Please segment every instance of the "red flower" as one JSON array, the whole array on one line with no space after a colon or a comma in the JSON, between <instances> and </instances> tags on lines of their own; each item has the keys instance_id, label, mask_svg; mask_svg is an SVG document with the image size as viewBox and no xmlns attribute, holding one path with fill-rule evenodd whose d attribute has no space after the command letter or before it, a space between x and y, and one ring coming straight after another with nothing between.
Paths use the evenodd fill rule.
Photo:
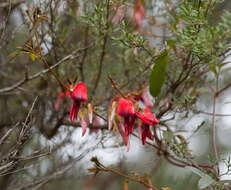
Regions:
<instances>
[{"instance_id":1,"label":"red flower","mask_svg":"<svg viewBox=\"0 0 231 190\"><path fill-rule=\"evenodd\" d=\"M118 104L117 111L118 115L122 117L123 119L124 117L125 134L128 135L130 134L128 133L133 133L133 129L135 120L135 112L133 104L131 101L124 98L120 98Z\"/></svg>"},{"instance_id":2,"label":"red flower","mask_svg":"<svg viewBox=\"0 0 231 190\"><path fill-rule=\"evenodd\" d=\"M120 98L118 103L117 110L118 115L122 117L124 120L124 124L122 124L119 120L118 125L118 129L122 137L124 142L127 147L127 151L128 151L130 146L129 141L129 134L132 133L133 133L133 131L135 120L135 112L133 104L131 101L124 98Z\"/></svg>"},{"instance_id":3,"label":"red flower","mask_svg":"<svg viewBox=\"0 0 231 190\"><path fill-rule=\"evenodd\" d=\"M71 94L71 99L74 100L74 101L71 108L70 113L70 120L73 121L75 120L77 116L79 111L80 103L82 103L86 101L88 97L87 96L87 89L86 85L82 82L79 82L75 87L72 93Z\"/></svg>"},{"instance_id":4,"label":"red flower","mask_svg":"<svg viewBox=\"0 0 231 190\"><path fill-rule=\"evenodd\" d=\"M140 128L142 128L142 135L140 135L142 142L143 146L146 142L146 140L147 136L150 140L153 140L154 138L150 129L150 125L157 125L159 122L157 118L152 114L148 108L147 106L144 111L144 114L142 114L138 112L136 112L136 116L140 119L142 120L142 125L139 125L139 131L141 130Z\"/></svg>"},{"instance_id":5,"label":"red flower","mask_svg":"<svg viewBox=\"0 0 231 190\"><path fill-rule=\"evenodd\" d=\"M145 15L145 11L143 6L140 0L138 0L135 5L134 10L133 17L136 23L139 28L142 26L142 21Z\"/></svg>"}]
</instances>

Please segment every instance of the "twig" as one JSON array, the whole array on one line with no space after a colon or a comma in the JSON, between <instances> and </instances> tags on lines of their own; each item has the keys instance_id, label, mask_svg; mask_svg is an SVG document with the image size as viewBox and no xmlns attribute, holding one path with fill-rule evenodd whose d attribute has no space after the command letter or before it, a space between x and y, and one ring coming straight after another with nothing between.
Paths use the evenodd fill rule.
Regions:
<instances>
[{"instance_id":1,"label":"twig","mask_svg":"<svg viewBox=\"0 0 231 190\"><path fill-rule=\"evenodd\" d=\"M89 148L83 152L78 156L70 161L67 162L64 166L57 169L56 171L49 174L48 175L33 181L33 182L17 187L13 188L10 189L17 190L23 190L35 187L36 188L37 186L41 186L47 183L52 180L57 179L61 177L73 167L75 163L83 158L91 151L97 147L100 142L98 143L92 147Z\"/></svg>"},{"instance_id":2,"label":"twig","mask_svg":"<svg viewBox=\"0 0 231 190\"><path fill-rule=\"evenodd\" d=\"M109 16L109 8L110 2L111 1L107 0L107 6L106 21L107 22L106 27L106 34L104 36L103 40L103 44L101 53L99 66L97 75L94 86L92 94L92 98L95 94L99 83L99 81L101 77L103 63L106 52L106 46L108 37L109 21L108 22Z\"/></svg>"},{"instance_id":3,"label":"twig","mask_svg":"<svg viewBox=\"0 0 231 190\"><path fill-rule=\"evenodd\" d=\"M108 77L110 81L112 86L121 96L125 98L125 96L117 86L115 82L110 75Z\"/></svg>"},{"instance_id":4,"label":"twig","mask_svg":"<svg viewBox=\"0 0 231 190\"><path fill-rule=\"evenodd\" d=\"M231 87L231 83L229 83L229 84L225 86L225 87L221 89L217 92L217 96L221 94L226 90Z\"/></svg>"},{"instance_id":5,"label":"twig","mask_svg":"<svg viewBox=\"0 0 231 190\"><path fill-rule=\"evenodd\" d=\"M120 172L120 171L113 169L110 168L105 166L101 163L100 163L96 157L94 157L90 160L95 163L95 168L89 168L89 171L93 171L100 172L98 171L110 172L123 177L129 180L130 181L134 181L144 185L145 186L152 189L153 190L158 190L157 188L150 184L146 182L144 178L141 176L136 177L132 177Z\"/></svg>"},{"instance_id":6,"label":"twig","mask_svg":"<svg viewBox=\"0 0 231 190\"><path fill-rule=\"evenodd\" d=\"M21 86L27 82L36 78L37 78L46 73L49 72L49 69L45 69L31 76L26 77L18 82L11 86L0 89L0 94L3 93L5 93L13 90ZM81 55L77 55L75 56L76 53L83 51L87 48L91 47L91 44L90 46L83 48L78 49L74 51L70 54L65 57L55 64L50 67L52 69L56 68L58 66L66 61L70 59L73 59L80 56Z\"/></svg>"},{"instance_id":7,"label":"twig","mask_svg":"<svg viewBox=\"0 0 231 190\"><path fill-rule=\"evenodd\" d=\"M84 66L85 60L87 56L88 51L87 50L89 49L85 49L84 53L83 54L82 60L81 60L79 69L80 71L81 79L84 83L85 80L84 73ZM87 46L88 45L89 27L87 26L85 30L84 46Z\"/></svg>"},{"instance_id":8,"label":"twig","mask_svg":"<svg viewBox=\"0 0 231 190\"><path fill-rule=\"evenodd\" d=\"M218 94L217 93L214 93L213 104L213 109L212 124L212 141L213 151L216 159L217 171L219 175L219 159L217 151L216 142L216 127L215 123L216 115L216 104L218 96ZM216 92L218 91L218 74L216 77Z\"/></svg>"},{"instance_id":9,"label":"twig","mask_svg":"<svg viewBox=\"0 0 231 190\"><path fill-rule=\"evenodd\" d=\"M15 128L15 127L19 125L19 122L15 124L15 126L8 130L5 134L0 140L0 145L4 143L4 141L8 138L11 133Z\"/></svg>"}]
</instances>

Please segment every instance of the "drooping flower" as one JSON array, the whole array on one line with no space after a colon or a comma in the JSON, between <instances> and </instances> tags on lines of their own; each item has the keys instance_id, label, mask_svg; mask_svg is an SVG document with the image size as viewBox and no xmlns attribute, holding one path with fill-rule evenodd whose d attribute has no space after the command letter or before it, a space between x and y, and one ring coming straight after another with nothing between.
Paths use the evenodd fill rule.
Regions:
<instances>
[{"instance_id":1,"label":"drooping flower","mask_svg":"<svg viewBox=\"0 0 231 190\"><path fill-rule=\"evenodd\" d=\"M123 118L124 122L125 123L123 123L118 120L118 129L122 137L124 142L127 147L127 151L128 151L130 147L129 138L129 134L132 133L133 133L133 131L135 120L135 111L133 103L129 100L124 98L120 98L118 102L117 110L117 114L122 118Z\"/></svg>"},{"instance_id":2,"label":"drooping flower","mask_svg":"<svg viewBox=\"0 0 231 190\"><path fill-rule=\"evenodd\" d=\"M73 92L71 94L71 99L74 101L71 108L70 113L70 120L73 121L75 120L78 114L79 110L80 104L86 101L88 97L87 96L87 89L86 85L82 82L79 82L75 87L73 90Z\"/></svg>"},{"instance_id":3,"label":"drooping flower","mask_svg":"<svg viewBox=\"0 0 231 190\"><path fill-rule=\"evenodd\" d=\"M142 130L142 134L139 136L141 136L142 144L144 145L146 144L146 140L147 136L151 141L152 139L153 141L154 137L152 134L150 127L152 125L157 125L159 122L157 118L151 113L148 107L146 107L144 111L144 114L142 114L138 112L136 112L136 116L141 120L142 120L142 125L137 126L139 127L139 131Z\"/></svg>"},{"instance_id":4,"label":"drooping flower","mask_svg":"<svg viewBox=\"0 0 231 190\"><path fill-rule=\"evenodd\" d=\"M124 98L120 98L118 103L117 110L118 115L122 117L124 120L125 134L128 135L130 134L128 133L133 133L134 124L135 120L135 112L134 107L132 101L128 100Z\"/></svg>"},{"instance_id":5,"label":"drooping flower","mask_svg":"<svg viewBox=\"0 0 231 190\"><path fill-rule=\"evenodd\" d=\"M134 10L133 17L136 23L139 28L142 26L142 21L145 15L145 10L140 0L138 0L135 5L134 8Z\"/></svg>"}]
</instances>

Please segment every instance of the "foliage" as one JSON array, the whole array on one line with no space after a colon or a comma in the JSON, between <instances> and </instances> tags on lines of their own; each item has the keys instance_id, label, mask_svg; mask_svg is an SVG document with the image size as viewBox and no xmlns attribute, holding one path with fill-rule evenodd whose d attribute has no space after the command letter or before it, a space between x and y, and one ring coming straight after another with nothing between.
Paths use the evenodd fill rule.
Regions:
<instances>
[{"instance_id":1,"label":"foliage","mask_svg":"<svg viewBox=\"0 0 231 190\"><path fill-rule=\"evenodd\" d=\"M222 146L217 140L217 131L222 130L222 124L215 119L228 115L217 113L217 106L231 86L229 73L230 69L229 63L231 27L231 12L225 11L215 19L214 12L222 2L211 0L147 1L139 0L92 0L88 1L78 0L69 1L51 0L42 3L19 1L0 1L0 113L0 185L1 189L50 189L57 188L60 179L65 180L59 188L65 190L70 179L70 188L79 187L92 189L114 189L113 184L118 188L118 184L126 190L131 189L138 183L140 188L173 190L177 184L164 175L169 172L169 164L201 177L196 181L181 183L180 189L192 189L196 186L200 189L230 189L230 180L222 179L230 174L230 158L223 159L223 153L229 154L228 145ZM142 151L149 150L143 154L135 153L142 168L144 168L143 160L148 157L151 161L148 172L127 166L133 161L123 159L121 154L126 157L129 153L120 148L126 145L128 150L135 151L134 142L139 143ZM200 158L191 144L195 136L199 138L204 132L209 139L203 139L211 145ZM112 147L117 158L121 157L119 165L107 167L101 160ZM191 118L201 116L203 121L194 121L191 129L188 122ZM85 176L87 168L96 175L91 179ZM166 167L154 162L154 158L169 163ZM93 167L89 166L89 153L92 157ZM102 155L93 151L103 149ZM201 147L205 145L198 141ZM91 153L98 154L96 158ZM82 131L77 130L82 126ZM152 152L150 157L147 152ZM77 136L82 133L83 137Z\"/></svg>"}]
</instances>

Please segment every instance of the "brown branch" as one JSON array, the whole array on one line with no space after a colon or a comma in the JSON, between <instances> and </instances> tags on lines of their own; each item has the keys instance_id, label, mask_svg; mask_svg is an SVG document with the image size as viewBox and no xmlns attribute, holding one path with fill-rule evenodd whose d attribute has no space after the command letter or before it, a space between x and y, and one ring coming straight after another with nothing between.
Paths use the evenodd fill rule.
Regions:
<instances>
[{"instance_id":1,"label":"brown branch","mask_svg":"<svg viewBox=\"0 0 231 190\"><path fill-rule=\"evenodd\" d=\"M25 0L14 0L14 2L4 2L0 3L0 8L5 8L11 6L12 8L12 9L23 3L25 3Z\"/></svg>"},{"instance_id":2,"label":"brown branch","mask_svg":"<svg viewBox=\"0 0 231 190\"><path fill-rule=\"evenodd\" d=\"M73 159L68 161L60 167L54 172L50 173L43 177L33 181L33 182L23 185L17 187L11 188L9 189L16 190L24 190L29 189L33 187L41 186L53 180L58 179L63 176L66 172L70 171L71 168L73 168L74 164L78 161L85 157L86 155L97 147L100 142L87 149L78 156L77 157Z\"/></svg>"},{"instance_id":3,"label":"brown branch","mask_svg":"<svg viewBox=\"0 0 231 190\"><path fill-rule=\"evenodd\" d=\"M81 78L81 79L84 83L85 79L84 74L84 65L86 57L87 57L88 49L84 49L86 50L84 51L82 59L80 63L80 69L79 67ZM84 40L85 38L84 42L84 45L85 47L88 46L89 29L88 25L85 30L85 36Z\"/></svg>"},{"instance_id":4,"label":"brown branch","mask_svg":"<svg viewBox=\"0 0 231 190\"><path fill-rule=\"evenodd\" d=\"M231 83L229 83L229 84L225 86L225 87L221 89L217 92L217 96L218 96L224 92L226 90L231 87Z\"/></svg>"},{"instance_id":5,"label":"brown branch","mask_svg":"<svg viewBox=\"0 0 231 190\"><path fill-rule=\"evenodd\" d=\"M106 27L106 34L104 36L103 40L103 44L101 53L99 66L97 75L94 86L92 94L92 96L93 98L95 94L99 83L99 81L101 77L103 63L106 52L106 46L108 38L109 20L108 22L109 16L109 8L110 2L111 1L107 0L107 6L106 21L107 22Z\"/></svg>"},{"instance_id":6,"label":"brown branch","mask_svg":"<svg viewBox=\"0 0 231 190\"><path fill-rule=\"evenodd\" d=\"M123 177L130 181L138 182L139 183L145 186L154 190L158 190L157 188L150 184L151 183L146 182L145 178L141 176L133 177L127 175L117 170L113 169L110 168L105 166L101 163L100 163L96 157L94 157L90 160L95 163L95 168L90 168L88 169L89 171L98 173L99 171L110 172Z\"/></svg>"},{"instance_id":7,"label":"brown branch","mask_svg":"<svg viewBox=\"0 0 231 190\"><path fill-rule=\"evenodd\" d=\"M31 80L35 79L48 72L49 72L49 69L45 69L31 76L26 77L18 82L11 86L0 89L0 95L1 93L5 93L7 92L12 91L17 88L21 86ZM68 59L73 59L80 56L81 55L74 55L77 53L86 50L84 49L91 47L89 46L87 47L78 49L74 51L70 54L65 57L55 64L50 67L52 69L56 68L58 66L66 61L70 60Z\"/></svg>"},{"instance_id":8,"label":"brown branch","mask_svg":"<svg viewBox=\"0 0 231 190\"><path fill-rule=\"evenodd\" d=\"M212 124L212 143L213 151L216 159L217 171L219 175L219 160L216 144L216 120L215 122L216 118L216 104L218 96L217 93L216 93L214 93L213 104L213 109ZM217 74L216 79L216 92L219 90L218 89L218 77L219 77Z\"/></svg>"}]
</instances>

